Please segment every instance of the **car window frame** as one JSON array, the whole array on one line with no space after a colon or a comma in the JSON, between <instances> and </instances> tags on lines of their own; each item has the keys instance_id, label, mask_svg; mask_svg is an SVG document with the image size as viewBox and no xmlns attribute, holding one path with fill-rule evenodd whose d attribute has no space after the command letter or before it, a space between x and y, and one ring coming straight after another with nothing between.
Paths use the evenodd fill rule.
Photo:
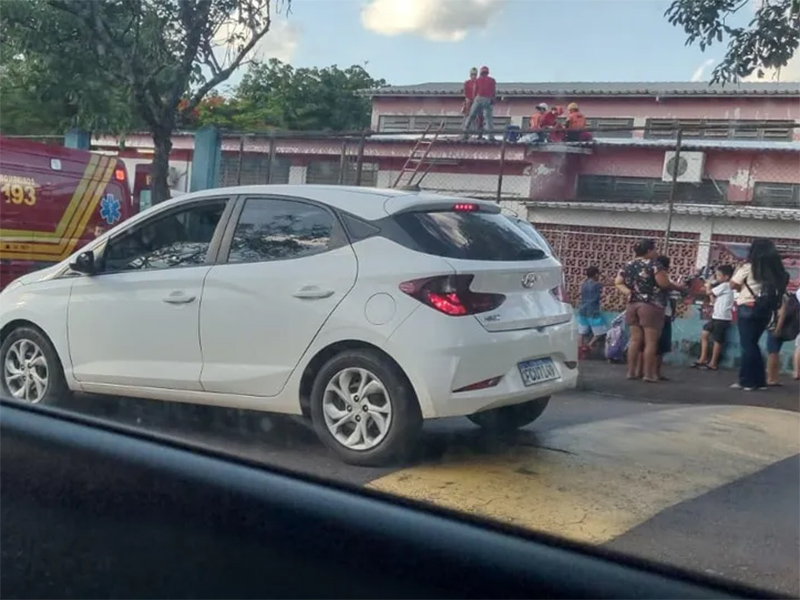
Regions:
<instances>
[{"instance_id":1,"label":"car window frame","mask_svg":"<svg viewBox=\"0 0 800 600\"><path fill-rule=\"evenodd\" d=\"M167 270L194 268L201 266L212 266L218 260L221 241L228 224L235 205L235 199L230 196L213 196L184 202L153 214L134 223L104 240L92 250L96 253L100 267L93 277L130 273L161 272ZM117 241L136 232L158 220L208 204L213 204L225 201L225 206L216 227L207 251L203 264L184 265L154 269L130 269L110 271L106 270L105 259L107 250Z\"/></svg>"},{"instance_id":2,"label":"car window frame","mask_svg":"<svg viewBox=\"0 0 800 600\"><path fill-rule=\"evenodd\" d=\"M292 260L299 260L316 256L350 245L350 241L338 213L326 204L302 197L274 194L243 194L236 198L218 249L217 260L215 264L232 266L239 265L265 264ZM300 257L271 259L243 262L229 262L230 253L234 235L245 207L248 200L271 201L282 201L313 206L329 214L333 225L327 249Z\"/></svg>"}]
</instances>

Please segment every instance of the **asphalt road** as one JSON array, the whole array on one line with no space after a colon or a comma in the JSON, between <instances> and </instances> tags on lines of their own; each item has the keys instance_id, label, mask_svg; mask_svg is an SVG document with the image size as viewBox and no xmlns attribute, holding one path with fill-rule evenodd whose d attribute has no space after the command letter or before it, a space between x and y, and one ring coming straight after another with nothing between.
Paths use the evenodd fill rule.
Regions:
<instances>
[{"instance_id":1,"label":"asphalt road","mask_svg":"<svg viewBox=\"0 0 800 600\"><path fill-rule=\"evenodd\" d=\"M429 502L693 570L698 570L800 597L800 414L763 407L660 404L608 398L583 391L556 397L540 420L513 437L502 439L486 435L464 418L429 422L424 428L419 461L405 468L376 469L345 466L326 451L307 427L294 419L220 409L100 397L78 397L63 407L130 425L136 425L273 466Z\"/></svg>"}]
</instances>

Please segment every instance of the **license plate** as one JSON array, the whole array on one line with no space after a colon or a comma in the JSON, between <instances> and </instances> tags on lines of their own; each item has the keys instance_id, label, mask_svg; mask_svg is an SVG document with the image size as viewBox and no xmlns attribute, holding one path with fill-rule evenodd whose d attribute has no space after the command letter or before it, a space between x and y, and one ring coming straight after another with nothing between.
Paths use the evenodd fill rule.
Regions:
<instances>
[{"instance_id":1,"label":"license plate","mask_svg":"<svg viewBox=\"0 0 800 600\"><path fill-rule=\"evenodd\" d=\"M552 359L548 358L543 358L520 362L518 366L524 385L529 386L559 378L559 373Z\"/></svg>"}]
</instances>

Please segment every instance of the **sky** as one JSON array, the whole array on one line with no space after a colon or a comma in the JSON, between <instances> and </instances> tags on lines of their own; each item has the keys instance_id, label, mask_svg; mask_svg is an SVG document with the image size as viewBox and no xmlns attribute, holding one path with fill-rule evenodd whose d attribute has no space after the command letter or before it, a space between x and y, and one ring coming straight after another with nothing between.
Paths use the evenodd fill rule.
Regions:
<instances>
[{"instance_id":1,"label":"sky","mask_svg":"<svg viewBox=\"0 0 800 600\"><path fill-rule=\"evenodd\" d=\"M670 0L292 0L291 13L276 18L272 30L257 48L257 58L276 57L297 67L361 64L375 77L396 85L438 81L459 81L465 79L471 66L488 65L497 81L706 81L714 65L724 55L724 45L713 46L704 53L696 46L685 46L685 34L663 17ZM800 62L795 59L781 74L781 81L800 80ZM747 20L748 16L746 9L739 17ZM230 83L235 84L241 72Z\"/></svg>"}]
</instances>

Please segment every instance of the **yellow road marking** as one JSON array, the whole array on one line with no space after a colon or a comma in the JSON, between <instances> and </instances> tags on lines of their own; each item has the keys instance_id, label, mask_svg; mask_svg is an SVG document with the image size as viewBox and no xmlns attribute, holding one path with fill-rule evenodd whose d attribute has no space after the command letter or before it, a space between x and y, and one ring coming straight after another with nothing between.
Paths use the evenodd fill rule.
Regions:
<instances>
[{"instance_id":1,"label":"yellow road marking","mask_svg":"<svg viewBox=\"0 0 800 600\"><path fill-rule=\"evenodd\" d=\"M667 508L700 495L800 452L800 414L764 408L738 407L685 407L566 427L536 435L537 447L518 445L494 455L478 455L459 447L453 448L441 463L414 467L389 474L368 484L371 488L583 542L600 544L615 538Z\"/></svg>"}]
</instances>

